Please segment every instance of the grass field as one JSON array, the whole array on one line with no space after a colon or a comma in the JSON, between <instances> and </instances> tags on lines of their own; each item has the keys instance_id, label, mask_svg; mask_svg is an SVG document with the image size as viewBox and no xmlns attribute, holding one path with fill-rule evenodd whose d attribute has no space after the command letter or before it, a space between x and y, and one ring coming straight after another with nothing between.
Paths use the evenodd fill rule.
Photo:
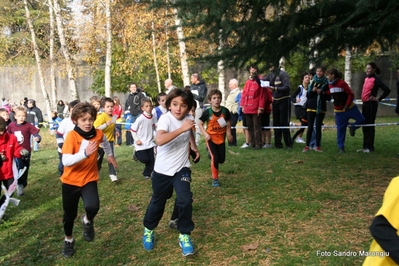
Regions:
<instances>
[{"instance_id":1,"label":"grass field","mask_svg":"<svg viewBox=\"0 0 399 266\"><path fill-rule=\"evenodd\" d=\"M143 229L142 220L151 195L151 183L140 175L145 165L132 160L132 148L126 146L116 147L119 181L111 184L104 161L99 184L101 208L94 222L96 233L95 241L88 243L83 240L80 219L76 219L74 231L76 253L71 259L64 259L61 254L64 236L62 222L61 188L57 170L58 158L54 136L42 129L43 142L40 151L33 154L29 176L29 183L18 207L10 206L7 210L5 219L0 225L0 265L7 265L324 265L360 265L365 257L355 256L334 256L334 251L343 252L368 250L371 240L368 228L373 217L381 204L384 191L391 179L399 174L397 154L399 150L397 126L377 127L376 138L376 151L368 154L355 152L362 147L362 132L358 130L355 137L347 136L346 154L339 154L336 143L336 130L327 128L323 133L322 146L324 153L313 152L302 153L303 144L295 144L293 149L268 149L256 150L228 147L226 163L220 167L221 188L212 188L210 165L202 142L200 148L202 157L199 163L192 166L193 175L192 190L194 194L193 217L196 227L191 235L197 254L188 258L182 257L178 242L178 232L168 228L168 222L172 209L172 199L167 205L165 214L155 232L155 249L150 252L144 251L141 241ZM376 119L378 123L399 121L397 117ZM239 145L243 144L243 136L239 134ZM331 252L331 256L321 256L322 252ZM80 204L79 218L83 213L82 203ZM333 120L326 120L326 125L333 125Z\"/></svg>"}]
</instances>

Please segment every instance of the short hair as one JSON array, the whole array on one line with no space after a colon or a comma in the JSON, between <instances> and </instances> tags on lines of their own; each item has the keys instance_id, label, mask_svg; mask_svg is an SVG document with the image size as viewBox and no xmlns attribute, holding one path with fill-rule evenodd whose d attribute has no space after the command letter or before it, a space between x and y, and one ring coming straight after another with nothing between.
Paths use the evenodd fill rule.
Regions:
<instances>
[{"instance_id":1,"label":"short hair","mask_svg":"<svg viewBox=\"0 0 399 266\"><path fill-rule=\"evenodd\" d=\"M152 105L152 102L150 98L146 97L145 97L141 99L141 105L139 106L143 107L145 103L151 103Z\"/></svg>"},{"instance_id":2,"label":"short hair","mask_svg":"<svg viewBox=\"0 0 399 266\"><path fill-rule=\"evenodd\" d=\"M172 100L177 97L181 97L184 103L187 104L188 108L190 111L193 105L194 99L192 92L189 90L182 89L178 88L176 88L169 93L167 97L166 104L167 109L169 109Z\"/></svg>"},{"instance_id":3,"label":"short hair","mask_svg":"<svg viewBox=\"0 0 399 266\"><path fill-rule=\"evenodd\" d=\"M157 102L159 102L161 97L166 96L168 95L164 92L160 92L157 96L156 100L157 98Z\"/></svg>"},{"instance_id":4,"label":"short hair","mask_svg":"<svg viewBox=\"0 0 399 266\"><path fill-rule=\"evenodd\" d=\"M29 104L29 102L33 105L35 106L36 105L36 101L33 99L29 99L28 102Z\"/></svg>"},{"instance_id":5,"label":"short hair","mask_svg":"<svg viewBox=\"0 0 399 266\"><path fill-rule=\"evenodd\" d=\"M208 100L210 101L213 95L220 95L218 96L222 97L222 94L220 90L216 89L211 89L213 90L209 91L208 96Z\"/></svg>"},{"instance_id":6,"label":"short hair","mask_svg":"<svg viewBox=\"0 0 399 266\"><path fill-rule=\"evenodd\" d=\"M100 104L102 108L104 108L106 103L108 102L114 104L115 104L113 99L109 97L105 97L101 98L101 100Z\"/></svg>"},{"instance_id":7,"label":"short hair","mask_svg":"<svg viewBox=\"0 0 399 266\"><path fill-rule=\"evenodd\" d=\"M90 97L89 101L90 99L90 102L96 101L100 101L102 99L98 96L96 95L92 95L94 96Z\"/></svg>"},{"instance_id":8,"label":"short hair","mask_svg":"<svg viewBox=\"0 0 399 266\"><path fill-rule=\"evenodd\" d=\"M306 76L311 74L308 72L304 72L306 73L301 74L301 80L302 82L305 76Z\"/></svg>"},{"instance_id":9,"label":"short hair","mask_svg":"<svg viewBox=\"0 0 399 266\"><path fill-rule=\"evenodd\" d=\"M332 68L328 70L327 69L326 74L334 75L336 77L334 78L338 78L341 79L342 77L342 73L340 72L335 68Z\"/></svg>"},{"instance_id":10,"label":"short hair","mask_svg":"<svg viewBox=\"0 0 399 266\"><path fill-rule=\"evenodd\" d=\"M76 122L78 119L88 113L93 119L94 120L96 119L97 115L97 111L94 106L87 102L81 102L77 104L73 109L71 116L72 121Z\"/></svg>"},{"instance_id":11,"label":"short hair","mask_svg":"<svg viewBox=\"0 0 399 266\"><path fill-rule=\"evenodd\" d=\"M230 80L229 83L230 83L234 84L238 86L239 83L237 79L234 78Z\"/></svg>"},{"instance_id":12,"label":"short hair","mask_svg":"<svg viewBox=\"0 0 399 266\"><path fill-rule=\"evenodd\" d=\"M8 114L8 110L5 108L0 108L0 113L7 112Z\"/></svg>"},{"instance_id":13,"label":"short hair","mask_svg":"<svg viewBox=\"0 0 399 266\"><path fill-rule=\"evenodd\" d=\"M14 110L15 113L19 111L21 111L25 113L26 115L27 113L27 108L23 105L18 105L20 106L16 106Z\"/></svg>"},{"instance_id":14,"label":"short hair","mask_svg":"<svg viewBox=\"0 0 399 266\"><path fill-rule=\"evenodd\" d=\"M70 110L74 108L79 102L80 104L80 101L79 100L75 100L71 102L68 104L68 110Z\"/></svg>"},{"instance_id":15,"label":"short hair","mask_svg":"<svg viewBox=\"0 0 399 266\"><path fill-rule=\"evenodd\" d=\"M316 70L319 69L320 69L324 72L326 72L326 67L324 66L320 66L322 65L318 66L317 65Z\"/></svg>"},{"instance_id":16,"label":"short hair","mask_svg":"<svg viewBox=\"0 0 399 266\"><path fill-rule=\"evenodd\" d=\"M55 111L51 111L51 114L57 116L59 114Z\"/></svg>"}]
</instances>

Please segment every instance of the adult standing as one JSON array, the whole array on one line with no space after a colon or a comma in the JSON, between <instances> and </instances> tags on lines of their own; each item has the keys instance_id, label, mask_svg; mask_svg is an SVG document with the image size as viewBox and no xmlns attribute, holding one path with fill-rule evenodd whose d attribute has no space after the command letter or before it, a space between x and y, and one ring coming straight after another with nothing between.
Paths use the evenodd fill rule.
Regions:
<instances>
[{"instance_id":1,"label":"adult standing","mask_svg":"<svg viewBox=\"0 0 399 266\"><path fill-rule=\"evenodd\" d=\"M395 112L398 116L399 114L399 67L397 70L397 83L396 81L397 95L396 105Z\"/></svg>"},{"instance_id":2,"label":"adult standing","mask_svg":"<svg viewBox=\"0 0 399 266\"><path fill-rule=\"evenodd\" d=\"M57 104L57 113L59 118L64 119L64 115L65 103L61 100L59 100Z\"/></svg>"},{"instance_id":3,"label":"adult standing","mask_svg":"<svg viewBox=\"0 0 399 266\"><path fill-rule=\"evenodd\" d=\"M361 98L363 103L362 108L362 113L365 119L365 124L374 124L378 108L378 102L387 97L391 91L375 74L380 74L380 70L377 66L375 62L371 62L366 65L366 77L364 81ZM363 135L363 148L357 151L366 153L374 151L375 127L373 126L366 126L362 127ZM383 93L378 98L377 96L379 88L383 89Z\"/></svg>"},{"instance_id":4,"label":"adult standing","mask_svg":"<svg viewBox=\"0 0 399 266\"><path fill-rule=\"evenodd\" d=\"M133 83L132 82L129 86L129 90L130 90L128 97L125 104L125 114L130 114L131 119L129 121L132 125L136 120L142 113L141 106L141 100L145 97L143 93L141 93L138 89L137 84ZM126 133L126 139L129 144L133 144L134 140L131 138L131 134L129 130L127 130Z\"/></svg>"},{"instance_id":5,"label":"adult standing","mask_svg":"<svg viewBox=\"0 0 399 266\"><path fill-rule=\"evenodd\" d=\"M207 88L203 80L201 80L198 73L193 73L191 76L191 81L192 85L191 85L190 89L193 95L194 99L197 103L197 107L195 112L196 134L195 141L198 146L200 140L201 132L198 126L199 124L199 118L202 116L203 110L204 101L206 97L208 89Z\"/></svg>"},{"instance_id":6,"label":"adult standing","mask_svg":"<svg viewBox=\"0 0 399 266\"><path fill-rule=\"evenodd\" d=\"M233 140L230 142L229 140L228 145L231 146L237 146L236 129L236 125L238 121L238 104L235 100L240 90L238 86L238 80L236 79L231 79L229 82L229 86L230 92L226 100L225 106L230 112L231 117L230 115L231 133Z\"/></svg>"},{"instance_id":7,"label":"adult standing","mask_svg":"<svg viewBox=\"0 0 399 266\"><path fill-rule=\"evenodd\" d=\"M275 143L275 148L283 148L282 141L283 137L287 149L292 147L292 143L290 135L290 130L288 129L290 118L291 99L290 96L290 79L288 73L280 69L280 67L276 68L274 64L270 63L269 68L270 73L262 80L270 82L268 87L272 92L273 100L272 108L273 118L273 124L276 128L274 129ZM287 127L287 128L281 129L278 127Z\"/></svg>"},{"instance_id":8,"label":"adult standing","mask_svg":"<svg viewBox=\"0 0 399 266\"><path fill-rule=\"evenodd\" d=\"M32 124L38 128L41 128L42 126L43 120L43 116L42 112L36 105L36 101L33 99L29 99L27 103L27 116L26 121ZM37 152L38 150L39 152L39 143L34 140L34 138L31 138L33 142L33 151Z\"/></svg>"},{"instance_id":9,"label":"adult standing","mask_svg":"<svg viewBox=\"0 0 399 266\"><path fill-rule=\"evenodd\" d=\"M169 78L164 81L164 85L166 90L165 91L166 94L169 94L170 91L176 88L173 84L173 80Z\"/></svg>"},{"instance_id":10,"label":"adult standing","mask_svg":"<svg viewBox=\"0 0 399 266\"><path fill-rule=\"evenodd\" d=\"M246 118L246 121L250 138L250 145L255 149L261 149L263 145L262 144L262 133L261 128L262 122L261 118L264 111L266 98L265 95L265 91L260 85L260 81L257 75L258 70L257 66L251 65L248 69L250 74L248 79L245 83L241 98L240 106Z\"/></svg>"}]
</instances>

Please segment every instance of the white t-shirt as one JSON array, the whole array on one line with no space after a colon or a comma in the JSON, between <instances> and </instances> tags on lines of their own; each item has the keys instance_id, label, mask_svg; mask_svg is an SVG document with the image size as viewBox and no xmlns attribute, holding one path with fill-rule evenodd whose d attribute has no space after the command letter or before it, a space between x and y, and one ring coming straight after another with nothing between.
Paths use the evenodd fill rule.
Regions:
<instances>
[{"instance_id":1,"label":"white t-shirt","mask_svg":"<svg viewBox=\"0 0 399 266\"><path fill-rule=\"evenodd\" d=\"M190 167L189 154L189 142L191 130L189 130L181 134L171 141L157 148L157 156L155 162L154 171L164 175L173 176L184 167ZM181 127L182 123L187 119L194 120L194 117L188 114L181 120L176 119L169 111L160 117L158 124L157 131L162 130L167 132L171 132L176 130Z\"/></svg>"},{"instance_id":2,"label":"white t-shirt","mask_svg":"<svg viewBox=\"0 0 399 266\"><path fill-rule=\"evenodd\" d=\"M75 128L75 124L72 121L70 117L63 119L59 125L59 128L57 129L57 133L63 136L63 139L58 139L57 137L57 143L63 143L66 138L67 134ZM61 149L59 147L57 151L61 153Z\"/></svg>"},{"instance_id":3,"label":"white t-shirt","mask_svg":"<svg viewBox=\"0 0 399 266\"><path fill-rule=\"evenodd\" d=\"M153 133L153 129L156 123L156 118L153 116L149 117L144 114L141 114L132 125L130 130L136 133L138 138L142 143L142 145L137 145L136 142L134 143L135 149L135 151L146 150L151 148L155 146L154 138Z\"/></svg>"}]
</instances>

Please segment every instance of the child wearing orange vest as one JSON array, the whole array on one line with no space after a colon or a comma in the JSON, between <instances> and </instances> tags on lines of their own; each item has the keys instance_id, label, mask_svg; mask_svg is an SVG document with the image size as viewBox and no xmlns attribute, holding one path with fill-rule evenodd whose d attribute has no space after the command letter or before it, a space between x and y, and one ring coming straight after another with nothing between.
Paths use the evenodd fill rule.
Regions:
<instances>
[{"instance_id":1,"label":"child wearing orange vest","mask_svg":"<svg viewBox=\"0 0 399 266\"><path fill-rule=\"evenodd\" d=\"M99 170L97 166L97 158L99 146L101 144L106 154L109 163L116 167L117 165L110 145L102 130L94 128L94 122L98 113L94 106L86 102L78 103L74 108L71 115L71 119L75 125L74 129L68 133L62 148L62 162L64 166L64 171L61 177L62 187L62 200L64 213L63 218L63 223L65 235L64 245L62 253L64 257L71 257L74 253L74 239L72 235L75 218L77 217L79 199L82 198L85 210L85 214L82 218L84 240L89 241L94 241L94 233L93 220L99 210L99 197L97 185L99 177Z\"/></svg>"},{"instance_id":2,"label":"child wearing orange vest","mask_svg":"<svg viewBox=\"0 0 399 266\"><path fill-rule=\"evenodd\" d=\"M211 165L212 175L213 179L212 186L219 187L220 183L218 179L218 172L219 164L224 163L226 155L225 140L227 132L227 137L229 141L233 140L231 133L230 114L229 110L225 107L221 106L222 94L219 90L214 89L209 92L208 97L211 107L205 110L200 118L200 122L199 127L201 131L205 138L207 147L211 158ZM204 128L204 123L207 123L207 129Z\"/></svg>"}]
</instances>

